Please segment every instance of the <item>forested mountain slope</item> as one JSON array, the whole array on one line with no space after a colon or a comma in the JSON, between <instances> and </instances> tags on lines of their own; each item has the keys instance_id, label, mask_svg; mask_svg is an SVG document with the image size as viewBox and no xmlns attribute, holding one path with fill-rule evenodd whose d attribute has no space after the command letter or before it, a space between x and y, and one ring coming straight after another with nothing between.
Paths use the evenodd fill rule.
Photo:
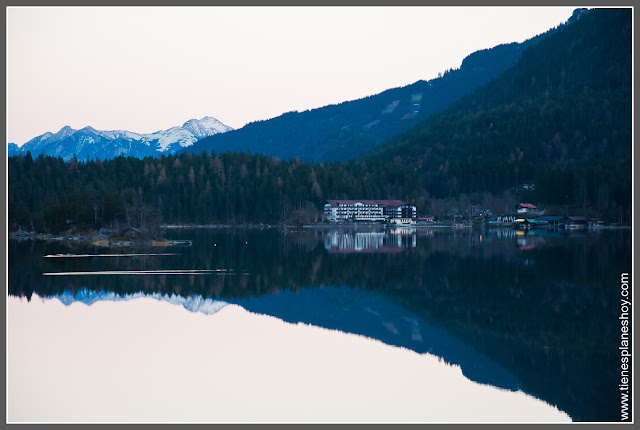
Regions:
<instances>
[{"instance_id":1,"label":"forested mountain slope","mask_svg":"<svg viewBox=\"0 0 640 430\"><path fill-rule=\"evenodd\" d=\"M356 100L300 112L290 112L269 120L253 122L235 131L205 138L185 150L194 153L216 151L245 151L277 156L282 159L297 157L303 161L322 162L347 160L372 149L383 140L416 124L420 119L440 111L466 94L493 79L516 62L524 50L556 30L552 29L546 33L521 43L505 44L475 52L464 59L459 69L445 71L440 77L427 82L422 80L405 87L390 89L379 94Z\"/></svg>"},{"instance_id":2,"label":"forested mountain slope","mask_svg":"<svg viewBox=\"0 0 640 430\"><path fill-rule=\"evenodd\" d=\"M391 160L420 172L424 188L434 197L454 196L461 193L486 192L497 194L517 187L523 198L551 204L570 204L619 213L630 212L631 194L631 82L632 48L631 9L599 9L584 13L575 23L561 27L558 31L526 50L516 65L496 79L460 100L443 112L425 120L410 130L389 140L367 159ZM534 190L522 190L522 184L534 185Z\"/></svg>"}]
</instances>

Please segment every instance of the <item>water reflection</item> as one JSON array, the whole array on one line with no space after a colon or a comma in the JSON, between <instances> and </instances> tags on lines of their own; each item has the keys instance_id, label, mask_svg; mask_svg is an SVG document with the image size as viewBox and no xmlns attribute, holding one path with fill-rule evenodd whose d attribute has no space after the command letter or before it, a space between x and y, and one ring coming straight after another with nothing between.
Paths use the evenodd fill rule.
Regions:
<instances>
[{"instance_id":1,"label":"water reflection","mask_svg":"<svg viewBox=\"0 0 640 430\"><path fill-rule=\"evenodd\" d=\"M415 248L417 243L417 235L415 229L397 229L390 232L371 231L373 232L347 232L338 230L330 231L326 236L324 240L325 249L333 253L377 252L391 253L394 252L402 252L402 249Z\"/></svg>"},{"instance_id":2,"label":"water reflection","mask_svg":"<svg viewBox=\"0 0 640 430\"><path fill-rule=\"evenodd\" d=\"M312 324L317 326L365 336L393 346L402 347L420 353L430 353L443 359L446 363L460 366L463 374L472 381L514 391L521 388L517 377L483 354L479 353L439 328L376 293L352 288L325 287L320 289L307 289L294 293L286 290L273 295L231 301L252 312L275 316L287 322Z\"/></svg>"},{"instance_id":3,"label":"water reflection","mask_svg":"<svg viewBox=\"0 0 640 430\"><path fill-rule=\"evenodd\" d=\"M141 292L121 295L113 292L107 292L103 291L99 292L86 290L82 290L75 293L67 292L51 297L57 299L66 306L76 303L82 303L89 306L95 303L105 301L111 301L115 302L128 301L143 298L150 298L180 306L191 312L197 312L209 315L216 313L226 306L228 303L223 301L197 296L183 297L175 294L169 295L156 293L148 294Z\"/></svg>"},{"instance_id":4,"label":"water reflection","mask_svg":"<svg viewBox=\"0 0 640 430\"><path fill-rule=\"evenodd\" d=\"M166 270L122 270L100 271L84 271L62 272L47 272L43 273L43 276L95 276L118 275L222 275L226 276L239 274L242 275L246 275L246 272L241 272L237 273L223 269L218 269L206 270L208 269L192 270L168 269Z\"/></svg>"},{"instance_id":5,"label":"water reflection","mask_svg":"<svg viewBox=\"0 0 640 430\"><path fill-rule=\"evenodd\" d=\"M79 291L74 294L68 291L52 297L68 306L74 303L92 304L102 301L128 301L145 297L181 306L190 311L209 315L217 312L229 303L236 304L252 312L276 317L290 323L303 323L360 335L383 342L388 345L405 348L420 353L429 353L443 359L446 363L460 366L463 374L473 381L513 391L521 389L517 377L486 356L479 353L450 335L446 331L431 324L376 293L345 287L326 287L319 289L307 289L297 292L283 291L273 295L224 301L196 296L184 297L174 294L170 295L137 293L120 295L112 292Z\"/></svg>"},{"instance_id":6,"label":"water reflection","mask_svg":"<svg viewBox=\"0 0 640 430\"><path fill-rule=\"evenodd\" d=\"M255 312L274 315L285 321L306 323L365 336L421 353L431 352L460 367L469 379L498 387L522 390L564 410L575 420L618 420L619 411L616 367L619 363L616 340L619 336L619 273L631 271L631 232L603 231L574 233L531 231L521 235L511 230L455 231L417 229L402 236L380 231L353 231L312 229L299 232L284 232L277 230L188 230L167 232L169 239L193 240L193 246L154 251L179 254L171 256L135 256L119 258L43 258L55 253L112 254L118 251L98 248L76 249L57 243L9 241L9 295L52 297L68 292L107 291L121 295L140 293L197 297L239 304ZM132 276L43 276L43 272L210 270L226 269L244 276ZM368 252L364 250L394 248L395 252ZM341 247L352 252L333 252Z\"/></svg>"},{"instance_id":7,"label":"water reflection","mask_svg":"<svg viewBox=\"0 0 640 430\"><path fill-rule=\"evenodd\" d=\"M288 324L277 318L250 313L235 305L227 305L209 315L186 311L173 304L145 297L125 301L111 300L93 301L90 307L75 302L65 306L57 300L34 298L30 302L13 297L8 299L9 331L8 421L55 422L404 422L568 421L568 416L545 403L521 392L513 392L471 382L458 369L429 354L420 355L403 348L392 348L364 337L304 324Z\"/></svg>"}]
</instances>

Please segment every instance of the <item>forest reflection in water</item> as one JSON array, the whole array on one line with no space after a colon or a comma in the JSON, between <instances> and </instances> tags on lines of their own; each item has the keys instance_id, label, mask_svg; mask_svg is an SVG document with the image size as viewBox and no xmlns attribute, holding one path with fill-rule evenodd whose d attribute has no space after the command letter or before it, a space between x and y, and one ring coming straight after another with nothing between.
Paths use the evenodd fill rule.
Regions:
<instances>
[{"instance_id":1,"label":"forest reflection in water","mask_svg":"<svg viewBox=\"0 0 640 430\"><path fill-rule=\"evenodd\" d=\"M167 296L211 298L241 305L245 309L295 323L299 322L361 335L423 354L431 352L458 366L468 379L509 390L520 389L566 412L575 420L616 420L616 309L618 297L616 278L630 267L631 236L629 232L583 232L571 235L543 231L520 236L509 230L460 232L424 230L402 232L326 230L291 232L276 230L202 230L168 231L166 235L176 239L193 239L193 247L173 247L163 251L178 256L134 256L130 258L43 258L48 254L71 252L62 245L37 242L9 243L9 291L10 295L51 297L103 291L123 295L142 292ZM156 270L222 270L247 273L243 276L41 276L45 272ZM112 252L91 248L72 252L87 254ZM465 361L458 357L481 357Z\"/></svg>"}]
</instances>

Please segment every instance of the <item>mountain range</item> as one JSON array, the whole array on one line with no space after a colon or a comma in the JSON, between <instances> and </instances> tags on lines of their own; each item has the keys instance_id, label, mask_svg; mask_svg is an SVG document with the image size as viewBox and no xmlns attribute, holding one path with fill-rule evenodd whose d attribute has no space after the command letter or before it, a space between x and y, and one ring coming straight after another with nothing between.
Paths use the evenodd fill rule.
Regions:
<instances>
[{"instance_id":1,"label":"mountain range","mask_svg":"<svg viewBox=\"0 0 640 430\"><path fill-rule=\"evenodd\" d=\"M8 155L26 154L29 150L33 157L43 154L70 160L75 156L79 160L92 159L111 159L121 155L142 158L148 156L159 156L163 154L173 154L191 145L200 139L216 134L229 132L232 128L211 117L207 116L199 120L192 119L179 126L173 127L169 129L146 134L120 130L110 131L100 131L89 126L76 130L68 126L64 127L56 133L48 132L32 139L20 147L12 143L8 143Z\"/></svg>"},{"instance_id":2,"label":"mountain range","mask_svg":"<svg viewBox=\"0 0 640 430\"><path fill-rule=\"evenodd\" d=\"M141 134L125 131L98 131L88 126L78 131L66 126L57 133L46 133L31 140L20 148L12 143L8 143L8 156L29 152L36 158L41 153L69 160L75 155L80 160L99 158L103 160L121 155L139 157L186 152L197 153L235 151L257 153L288 159L296 157L303 161L320 162L343 161L369 151L387 139L414 126L426 117L441 111L475 89L487 83L515 64L526 49L554 31L552 30L521 43L504 44L474 52L464 59L459 69L447 70L437 78L427 81L421 80L407 86L390 89L376 95L302 112L289 112L268 120L252 122L235 131L211 117L188 121L182 126L150 134Z\"/></svg>"},{"instance_id":3,"label":"mountain range","mask_svg":"<svg viewBox=\"0 0 640 430\"><path fill-rule=\"evenodd\" d=\"M268 120L253 122L229 133L207 137L183 150L191 153L235 151L257 153L276 156L283 160L298 157L301 161L318 162L344 161L371 150L388 138L413 126L426 117L441 111L470 92L493 79L516 63L526 48L534 44L554 30L521 43L504 44L472 53L463 60L459 69L449 69L437 78L427 81L421 80L407 86L390 89L378 94L360 99L300 112L289 112Z\"/></svg>"}]
</instances>

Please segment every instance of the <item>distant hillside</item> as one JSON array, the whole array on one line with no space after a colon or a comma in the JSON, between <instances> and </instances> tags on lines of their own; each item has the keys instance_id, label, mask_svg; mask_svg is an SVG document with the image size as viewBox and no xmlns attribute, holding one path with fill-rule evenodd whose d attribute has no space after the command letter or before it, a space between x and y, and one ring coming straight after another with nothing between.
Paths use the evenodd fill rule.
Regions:
<instances>
[{"instance_id":1,"label":"distant hillside","mask_svg":"<svg viewBox=\"0 0 640 430\"><path fill-rule=\"evenodd\" d=\"M32 139L21 147L11 143L8 146L8 156L26 154L29 150L34 158L43 154L70 160L75 156L78 160L111 159L121 155L142 158L146 156L158 156L162 154L172 154L192 144L201 138L232 130L213 117L205 117L199 120L192 119L179 126L153 133L143 134L127 131L102 131L89 127L76 130L66 126L56 133L48 132Z\"/></svg>"},{"instance_id":2,"label":"distant hillside","mask_svg":"<svg viewBox=\"0 0 640 430\"><path fill-rule=\"evenodd\" d=\"M526 47L532 45L544 36L539 36L521 44L517 43L506 44L475 52L464 59L459 69L446 71L441 77L427 82L422 80L404 87L391 89L378 94L361 99L301 112L290 112L269 120L254 122L232 132L205 138L185 150L195 153L203 152L244 151L277 156L283 159L297 157L304 161L321 162L346 160L370 150L387 138L407 129L425 117L440 111L466 94L497 76L516 62Z\"/></svg>"},{"instance_id":3,"label":"distant hillside","mask_svg":"<svg viewBox=\"0 0 640 430\"><path fill-rule=\"evenodd\" d=\"M10 156L16 155L20 153L20 148L14 143L8 143L7 148L7 155Z\"/></svg>"},{"instance_id":4,"label":"distant hillside","mask_svg":"<svg viewBox=\"0 0 640 430\"><path fill-rule=\"evenodd\" d=\"M457 102L445 111L425 120L410 130L389 140L367 159L389 160L417 171L423 179L423 185L431 197L455 197L461 193L488 192L498 196L506 190L517 190L521 199L561 205L567 204L609 212L612 218L630 214L631 192L631 82L632 48L631 9L601 9L575 15L574 21L526 50L516 65L503 73L500 77ZM522 184L534 185L533 189L522 190Z\"/></svg>"}]
</instances>

